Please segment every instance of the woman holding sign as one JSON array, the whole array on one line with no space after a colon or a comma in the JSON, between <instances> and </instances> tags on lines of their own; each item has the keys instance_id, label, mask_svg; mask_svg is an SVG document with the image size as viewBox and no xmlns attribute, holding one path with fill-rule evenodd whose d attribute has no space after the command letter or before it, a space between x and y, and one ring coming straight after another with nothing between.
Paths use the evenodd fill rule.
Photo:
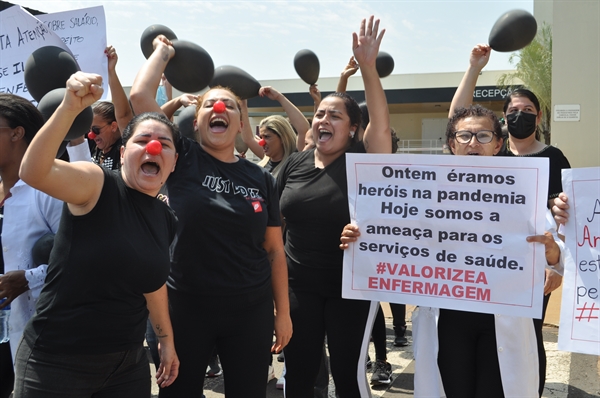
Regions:
<instances>
[{"instance_id":1,"label":"woman holding sign","mask_svg":"<svg viewBox=\"0 0 600 398\"><path fill-rule=\"evenodd\" d=\"M517 397L536 397L538 388L538 364L535 332L530 318L507 316L425 307L420 307L413 319L413 330L416 365L415 374L415 397ZM502 136L500 124L493 112L478 106L458 109L448 124L446 135L448 144L455 155L494 156L502 147ZM546 259L549 264L558 264L560 259L560 241L548 232L544 235L528 237L528 242L544 243L546 248ZM347 225L342 232L340 248L344 249L360 235L356 226ZM551 229L552 220L548 211L547 229ZM441 375L438 380L431 380L437 374Z\"/></svg>"},{"instance_id":2,"label":"woman holding sign","mask_svg":"<svg viewBox=\"0 0 600 398\"><path fill-rule=\"evenodd\" d=\"M539 101L536 95L528 89L520 88L511 92L506 98L503 108L503 114L508 130L508 136L497 156L511 156L544 157L549 159L548 209L553 205L553 200L562 192L561 171L566 168L570 168L570 164L560 149L550 145L546 145L540 141L539 125L542 119L542 113ZM479 44L472 49L469 61L469 66L453 98L449 112L450 119L458 107L465 107L471 105L477 81L482 69L487 65L491 52L491 46ZM562 277L557 273L551 270L546 270L544 292L544 305L541 319L534 319L540 365L540 378L539 395L542 395L545 383L546 365L546 357L542 334L543 321L550 298L550 293L559 287L562 282Z\"/></svg>"},{"instance_id":3,"label":"woman holding sign","mask_svg":"<svg viewBox=\"0 0 600 398\"><path fill-rule=\"evenodd\" d=\"M349 152L391 153L389 117L387 102L375 65L384 30L378 36L379 22L372 17L367 21L363 19L359 34L353 35L353 53L360 66L371 117L362 142L356 141L361 123L360 108L354 99L344 93L335 93L322 100L314 116L311 130L317 148L292 154L282 167L277 179L281 197L281 210L286 222L286 251L289 274L290 305L295 334L285 351L286 372L285 393L287 398L313 396L313 390L321 359L324 339L327 335L332 374L340 397L371 396L366 377L365 363L372 322L379 303L342 298L342 254L337 247L339 232L349 221L345 154Z\"/></svg>"}]
</instances>

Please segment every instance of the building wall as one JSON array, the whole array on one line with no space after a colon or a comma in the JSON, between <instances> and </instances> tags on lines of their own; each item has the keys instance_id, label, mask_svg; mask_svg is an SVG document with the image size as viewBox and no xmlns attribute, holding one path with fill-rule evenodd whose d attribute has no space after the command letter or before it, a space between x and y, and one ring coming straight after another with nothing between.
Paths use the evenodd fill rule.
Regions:
<instances>
[{"instance_id":1,"label":"building wall","mask_svg":"<svg viewBox=\"0 0 600 398\"><path fill-rule=\"evenodd\" d=\"M390 114L390 124L397 132L398 137L405 140L409 139L413 140L417 139L421 139L422 129L422 120L432 118L447 118L447 112L443 112L439 113L421 113L399 114Z\"/></svg>"},{"instance_id":2,"label":"building wall","mask_svg":"<svg viewBox=\"0 0 600 398\"><path fill-rule=\"evenodd\" d=\"M600 1L590 1L570 0L570 1L553 1L553 55L552 110L557 105L580 104L580 121L557 122L553 120L551 125L552 143L563 151L573 167L600 167ZM536 7L542 0L536 0Z\"/></svg>"}]
</instances>

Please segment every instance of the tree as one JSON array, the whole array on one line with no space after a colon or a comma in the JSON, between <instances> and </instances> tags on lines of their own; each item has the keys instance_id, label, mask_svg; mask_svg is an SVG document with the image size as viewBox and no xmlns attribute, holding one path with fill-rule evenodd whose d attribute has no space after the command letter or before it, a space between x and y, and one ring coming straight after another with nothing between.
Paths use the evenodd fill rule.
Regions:
<instances>
[{"instance_id":1,"label":"tree","mask_svg":"<svg viewBox=\"0 0 600 398\"><path fill-rule=\"evenodd\" d=\"M498 80L497 85L504 88L516 87L514 83L518 80L522 81L525 87L535 93L539 100L542 113L542 119L539 127L544 138L545 144L550 144L551 99L552 73L552 30L550 25L543 23L536 36L529 45L510 56L509 61L512 65L517 60L515 67L517 71L501 75Z\"/></svg>"}]
</instances>

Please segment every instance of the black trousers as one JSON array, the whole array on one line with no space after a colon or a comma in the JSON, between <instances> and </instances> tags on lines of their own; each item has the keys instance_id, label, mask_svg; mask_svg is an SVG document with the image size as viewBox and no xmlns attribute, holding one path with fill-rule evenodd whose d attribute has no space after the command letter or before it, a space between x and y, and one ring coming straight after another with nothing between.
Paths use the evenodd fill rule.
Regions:
<instances>
[{"instance_id":1,"label":"black trousers","mask_svg":"<svg viewBox=\"0 0 600 398\"><path fill-rule=\"evenodd\" d=\"M31 346L23 339L20 344L15 359L16 380L14 398L82 398L87 397L102 398L119 397L146 398L151 395L151 381L149 365L145 348L140 342L139 347L127 351L104 354L72 354L43 352Z\"/></svg>"},{"instance_id":2,"label":"black trousers","mask_svg":"<svg viewBox=\"0 0 600 398\"><path fill-rule=\"evenodd\" d=\"M174 331L175 345L180 362L179 376L171 386L160 390L159 396L163 398L167 397L182 398L202 397L202 387L207 366L214 348L216 345L223 370L225 394L228 398L260 398L266 396L266 383L268 368L271 357L270 349L272 345L274 322L274 310L271 290L257 294L240 295L236 297L226 296L221 298L197 296L168 289L171 320Z\"/></svg>"},{"instance_id":3,"label":"black trousers","mask_svg":"<svg viewBox=\"0 0 600 398\"><path fill-rule=\"evenodd\" d=\"M8 398L13 390L14 384L14 373L10 345L8 342L0 344L0 398Z\"/></svg>"},{"instance_id":4,"label":"black trousers","mask_svg":"<svg viewBox=\"0 0 600 398\"><path fill-rule=\"evenodd\" d=\"M504 395L497 352L494 315L444 309L440 309L440 314L438 322L438 338L439 342L438 363L444 389L448 398L503 398Z\"/></svg>"},{"instance_id":5,"label":"black trousers","mask_svg":"<svg viewBox=\"0 0 600 398\"><path fill-rule=\"evenodd\" d=\"M380 305L374 322L372 333L372 338L374 345L377 360L387 360L387 357L385 320L384 314ZM406 305L404 304L389 303L393 317L393 324L395 331L406 327L405 315L406 313Z\"/></svg>"},{"instance_id":6,"label":"black trousers","mask_svg":"<svg viewBox=\"0 0 600 398\"><path fill-rule=\"evenodd\" d=\"M370 390L366 375L366 361L369 339L378 304L370 301L346 299L341 298L342 268L314 268L296 263L288 257L288 264L290 307L292 322L294 326L294 333L289 345L285 349L286 373L285 394L286 398L304 398L313 396L315 382L320 365L324 340L326 335L331 371L339 398L354 398L368 394Z\"/></svg>"}]
</instances>

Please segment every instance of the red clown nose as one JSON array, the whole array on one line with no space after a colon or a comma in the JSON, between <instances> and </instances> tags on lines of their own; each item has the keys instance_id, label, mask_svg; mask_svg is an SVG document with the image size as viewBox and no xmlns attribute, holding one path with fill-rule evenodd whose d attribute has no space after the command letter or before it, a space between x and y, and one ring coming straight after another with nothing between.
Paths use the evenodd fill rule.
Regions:
<instances>
[{"instance_id":1,"label":"red clown nose","mask_svg":"<svg viewBox=\"0 0 600 398\"><path fill-rule=\"evenodd\" d=\"M266 141L264 139L260 139L258 142L258 144L262 147L264 147L266 145Z\"/></svg>"},{"instance_id":2,"label":"red clown nose","mask_svg":"<svg viewBox=\"0 0 600 398\"><path fill-rule=\"evenodd\" d=\"M155 156L160 154L162 150L162 145L159 141L155 140L151 140L153 141L148 142L146 146L146 152L151 155Z\"/></svg>"},{"instance_id":3,"label":"red clown nose","mask_svg":"<svg viewBox=\"0 0 600 398\"><path fill-rule=\"evenodd\" d=\"M226 109L226 106L223 101L219 100L213 104L213 110L217 113L224 113Z\"/></svg>"},{"instance_id":4,"label":"red clown nose","mask_svg":"<svg viewBox=\"0 0 600 398\"><path fill-rule=\"evenodd\" d=\"M90 131L87 136L89 139L93 140L95 139L97 135L94 132Z\"/></svg>"}]
</instances>

